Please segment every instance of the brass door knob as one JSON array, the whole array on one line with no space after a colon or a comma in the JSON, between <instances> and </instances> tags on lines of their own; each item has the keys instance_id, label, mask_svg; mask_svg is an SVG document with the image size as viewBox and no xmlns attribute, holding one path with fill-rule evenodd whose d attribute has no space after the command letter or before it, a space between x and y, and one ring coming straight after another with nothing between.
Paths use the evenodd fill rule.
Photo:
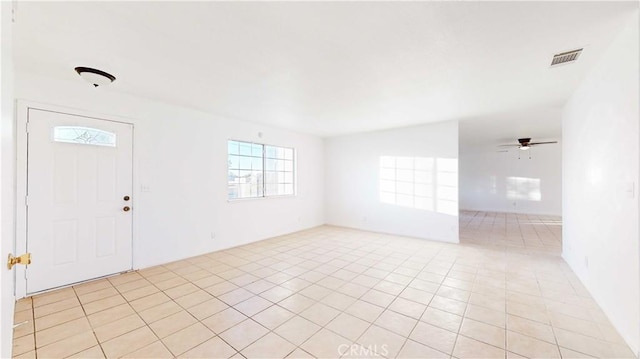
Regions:
<instances>
[{"instance_id":1,"label":"brass door knob","mask_svg":"<svg viewBox=\"0 0 640 359\"><path fill-rule=\"evenodd\" d=\"M130 207L126 206L122 209L126 212L130 211Z\"/></svg>"}]
</instances>

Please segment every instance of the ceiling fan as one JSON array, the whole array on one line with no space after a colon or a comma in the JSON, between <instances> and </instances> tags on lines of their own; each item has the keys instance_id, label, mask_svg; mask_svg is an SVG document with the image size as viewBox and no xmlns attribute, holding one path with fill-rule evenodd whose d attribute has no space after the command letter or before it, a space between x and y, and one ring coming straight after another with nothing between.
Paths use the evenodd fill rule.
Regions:
<instances>
[{"instance_id":1,"label":"ceiling fan","mask_svg":"<svg viewBox=\"0 0 640 359\"><path fill-rule=\"evenodd\" d=\"M531 146L539 145L544 144L551 144L558 143L557 141L537 142L531 142L531 138L522 138L518 139L518 144L513 144L501 145L498 147L517 147L521 150L529 150Z\"/></svg>"}]
</instances>

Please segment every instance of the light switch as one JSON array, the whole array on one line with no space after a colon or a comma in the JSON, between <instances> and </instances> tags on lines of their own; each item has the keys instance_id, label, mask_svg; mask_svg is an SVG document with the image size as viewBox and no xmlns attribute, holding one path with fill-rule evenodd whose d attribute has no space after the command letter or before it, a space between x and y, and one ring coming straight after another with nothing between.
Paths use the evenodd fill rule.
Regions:
<instances>
[{"instance_id":1,"label":"light switch","mask_svg":"<svg viewBox=\"0 0 640 359\"><path fill-rule=\"evenodd\" d=\"M635 183L633 182L629 182L625 183L625 188L624 190L627 198L635 198Z\"/></svg>"}]
</instances>

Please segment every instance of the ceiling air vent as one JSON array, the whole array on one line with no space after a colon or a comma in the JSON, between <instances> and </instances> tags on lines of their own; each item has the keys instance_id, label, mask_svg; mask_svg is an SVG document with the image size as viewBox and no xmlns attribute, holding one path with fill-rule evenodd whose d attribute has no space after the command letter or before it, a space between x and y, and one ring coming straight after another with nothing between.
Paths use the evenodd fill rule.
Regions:
<instances>
[{"instance_id":1,"label":"ceiling air vent","mask_svg":"<svg viewBox=\"0 0 640 359\"><path fill-rule=\"evenodd\" d=\"M563 64L570 63L577 61L578 58L583 50L582 48L580 49L574 50L557 54L554 55L551 64L551 66L555 66Z\"/></svg>"}]
</instances>

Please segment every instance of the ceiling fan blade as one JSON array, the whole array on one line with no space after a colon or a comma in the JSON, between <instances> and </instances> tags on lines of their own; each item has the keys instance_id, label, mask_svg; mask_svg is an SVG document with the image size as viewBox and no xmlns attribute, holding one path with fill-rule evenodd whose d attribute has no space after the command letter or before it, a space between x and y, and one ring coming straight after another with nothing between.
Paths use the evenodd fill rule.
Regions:
<instances>
[{"instance_id":1,"label":"ceiling fan blade","mask_svg":"<svg viewBox=\"0 0 640 359\"><path fill-rule=\"evenodd\" d=\"M533 145L546 144L550 144L559 143L556 141L550 141L548 142L535 142L529 143L529 145Z\"/></svg>"}]
</instances>

